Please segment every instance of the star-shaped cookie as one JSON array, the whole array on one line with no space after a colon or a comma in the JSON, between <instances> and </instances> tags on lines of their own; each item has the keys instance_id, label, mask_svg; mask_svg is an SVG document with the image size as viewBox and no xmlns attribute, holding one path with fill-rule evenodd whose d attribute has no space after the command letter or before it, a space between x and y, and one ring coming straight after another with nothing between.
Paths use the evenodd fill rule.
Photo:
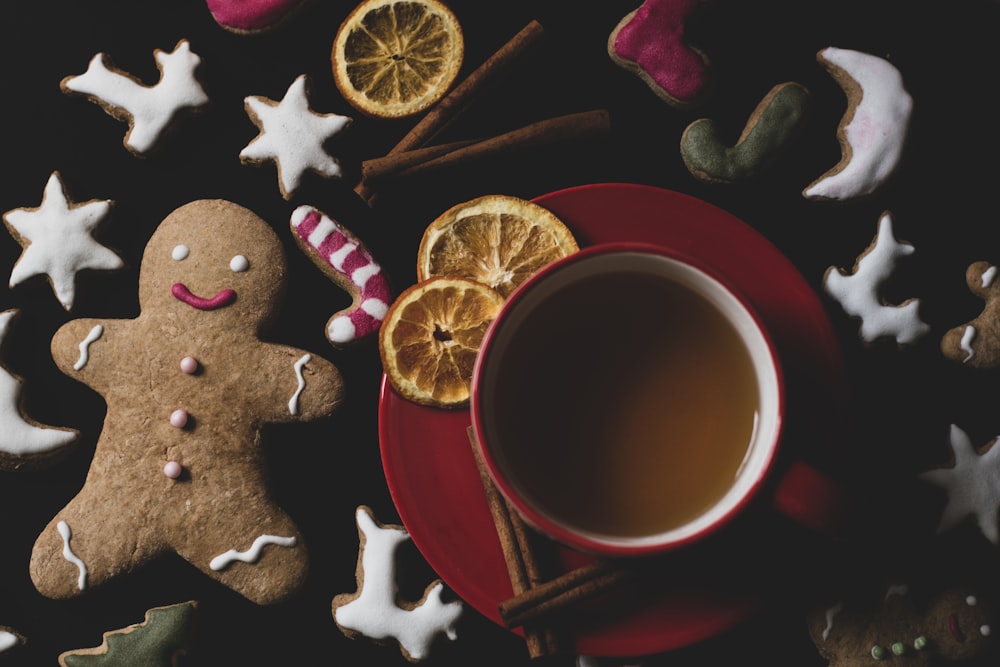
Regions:
<instances>
[{"instance_id":1,"label":"star-shaped cookie","mask_svg":"<svg viewBox=\"0 0 1000 667\"><path fill-rule=\"evenodd\" d=\"M308 104L308 78L304 74L297 77L289 87L281 101L277 102L261 96L249 96L244 99L246 112L261 132L239 153L243 164L260 164L272 160L277 164L279 189L286 200L291 198L300 185L304 173L309 170L328 178L339 178L342 174L339 162L325 150L324 144L351 124L352 118L333 113L321 114L314 112Z\"/></svg>"},{"instance_id":2,"label":"star-shaped cookie","mask_svg":"<svg viewBox=\"0 0 1000 667\"><path fill-rule=\"evenodd\" d=\"M968 517L974 515L984 536L994 544L1000 544L1000 464L1000 446L995 446L997 439L992 440L980 453L974 448L968 435L956 425L951 425L949 443L953 453L954 465L926 471L919 476L934 485L944 488L948 495L948 503L942 515L938 529L939 533L949 530Z\"/></svg>"},{"instance_id":3,"label":"star-shaped cookie","mask_svg":"<svg viewBox=\"0 0 1000 667\"><path fill-rule=\"evenodd\" d=\"M122 259L113 251L96 241L93 235L113 206L112 200L91 200L80 203L72 202L68 197L59 172L55 170L49 177L40 207L12 209L2 215L10 232L24 249L12 270L9 283L12 288L29 278L38 275L47 275L56 296L67 311L73 307L75 297L76 275L81 270L114 270L124 267Z\"/></svg>"}]
</instances>

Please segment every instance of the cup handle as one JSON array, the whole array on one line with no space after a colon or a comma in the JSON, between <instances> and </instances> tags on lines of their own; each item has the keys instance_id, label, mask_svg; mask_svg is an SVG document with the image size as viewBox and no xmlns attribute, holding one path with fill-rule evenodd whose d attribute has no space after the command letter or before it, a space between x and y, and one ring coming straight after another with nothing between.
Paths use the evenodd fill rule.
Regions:
<instances>
[{"instance_id":1,"label":"cup handle","mask_svg":"<svg viewBox=\"0 0 1000 667\"><path fill-rule=\"evenodd\" d=\"M775 508L783 515L804 526L833 537L838 537L842 534L848 507L848 494L844 486L809 464L801 461L792 461L778 481L772 501Z\"/></svg>"}]
</instances>

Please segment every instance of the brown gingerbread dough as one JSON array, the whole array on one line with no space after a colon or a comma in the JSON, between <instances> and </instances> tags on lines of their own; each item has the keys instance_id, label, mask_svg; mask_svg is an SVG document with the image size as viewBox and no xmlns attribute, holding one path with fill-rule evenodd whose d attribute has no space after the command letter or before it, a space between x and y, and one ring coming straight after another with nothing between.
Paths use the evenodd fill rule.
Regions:
<instances>
[{"instance_id":1,"label":"brown gingerbread dough","mask_svg":"<svg viewBox=\"0 0 1000 667\"><path fill-rule=\"evenodd\" d=\"M35 543L30 562L31 579L42 594L55 598L72 597L137 568L164 552L174 551L203 572L255 602L265 605L285 599L305 581L308 553L296 525L269 495L259 431L264 424L310 420L330 415L343 398L342 377L334 365L313 353L260 339L278 313L287 280L284 247L270 225L247 209L224 200L199 200L180 207L163 220L145 248L139 279L140 315L130 320L79 319L68 322L53 336L51 350L59 369L99 392L107 402L107 414L83 488L47 525Z\"/></svg>"}]
</instances>

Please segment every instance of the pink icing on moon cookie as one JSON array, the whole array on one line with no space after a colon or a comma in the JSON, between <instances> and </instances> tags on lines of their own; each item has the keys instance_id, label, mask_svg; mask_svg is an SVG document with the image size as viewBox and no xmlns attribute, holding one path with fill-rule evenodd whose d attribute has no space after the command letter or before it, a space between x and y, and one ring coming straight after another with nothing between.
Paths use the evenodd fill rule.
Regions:
<instances>
[{"instance_id":1,"label":"pink icing on moon cookie","mask_svg":"<svg viewBox=\"0 0 1000 667\"><path fill-rule=\"evenodd\" d=\"M282 22L304 4L305 0L206 0L206 4L213 17L220 26L232 32L239 33L252 33L267 30L276 26Z\"/></svg>"},{"instance_id":2,"label":"pink icing on moon cookie","mask_svg":"<svg viewBox=\"0 0 1000 667\"><path fill-rule=\"evenodd\" d=\"M709 80L709 60L705 54L685 42L685 28L688 21L705 0L646 0L640 7L626 15L611 32L608 42L608 53L616 64L636 74L660 97L675 107L691 107L702 103L707 92Z\"/></svg>"}]
</instances>

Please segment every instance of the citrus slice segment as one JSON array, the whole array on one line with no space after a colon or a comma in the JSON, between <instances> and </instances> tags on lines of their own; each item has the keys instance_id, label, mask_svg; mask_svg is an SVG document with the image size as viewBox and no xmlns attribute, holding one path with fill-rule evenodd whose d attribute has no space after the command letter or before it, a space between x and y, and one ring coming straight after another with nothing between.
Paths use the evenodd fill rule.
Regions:
<instances>
[{"instance_id":1,"label":"citrus slice segment","mask_svg":"<svg viewBox=\"0 0 1000 667\"><path fill-rule=\"evenodd\" d=\"M425 405L450 408L468 405L474 362L487 328L497 315L505 298L488 286L468 279L443 276L420 282L403 291L390 306L380 330L379 349L385 373L391 385L404 398Z\"/></svg>"},{"instance_id":2,"label":"citrus slice segment","mask_svg":"<svg viewBox=\"0 0 1000 667\"><path fill-rule=\"evenodd\" d=\"M444 275L465 277L489 285L506 297L521 283L546 264L578 250L578 244L567 226L549 210L528 200L506 195L485 195L454 206L436 218L425 230L418 249L417 280Z\"/></svg>"},{"instance_id":3,"label":"citrus slice segment","mask_svg":"<svg viewBox=\"0 0 1000 667\"><path fill-rule=\"evenodd\" d=\"M464 57L464 44L461 26L452 11L439 0L365 0L355 7L340 26L334 40L332 62L335 84L350 105L369 116L387 118L399 118L415 114L427 108L444 96L456 79Z\"/></svg>"}]
</instances>

